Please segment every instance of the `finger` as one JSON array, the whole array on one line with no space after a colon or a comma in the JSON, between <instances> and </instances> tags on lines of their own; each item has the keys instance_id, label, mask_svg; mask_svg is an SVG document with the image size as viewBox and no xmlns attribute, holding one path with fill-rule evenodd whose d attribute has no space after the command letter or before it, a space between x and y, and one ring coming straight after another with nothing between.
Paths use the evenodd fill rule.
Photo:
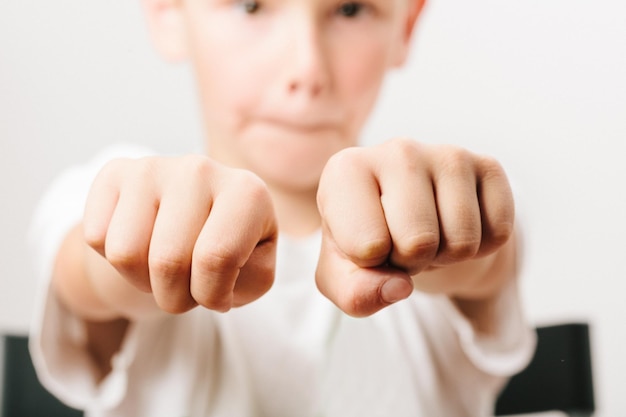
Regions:
<instances>
[{"instance_id":1,"label":"finger","mask_svg":"<svg viewBox=\"0 0 626 417\"><path fill-rule=\"evenodd\" d=\"M332 241L329 234L325 233L321 253L316 272L316 281L319 291L347 314L356 317L368 316L396 302L408 297L413 292L413 285L409 276L406 272L396 268L386 266L367 268L362 268L356 265L341 252Z\"/></svg>"},{"instance_id":2,"label":"finger","mask_svg":"<svg viewBox=\"0 0 626 417\"><path fill-rule=\"evenodd\" d=\"M233 307L238 307L249 303L257 299L270 289L274 279L274 275L276 259L276 249L277 243L276 234L256 244L253 250L245 265L241 268L234 287L233 294Z\"/></svg>"},{"instance_id":3,"label":"finger","mask_svg":"<svg viewBox=\"0 0 626 417\"><path fill-rule=\"evenodd\" d=\"M380 172L381 200L388 228L393 244L390 257L391 265L401 268L413 275L419 272L430 264L437 254L439 246L439 224L434 192L431 178L425 162L415 153L414 148L406 149L406 146L400 146L391 153L392 159Z\"/></svg>"},{"instance_id":4,"label":"finger","mask_svg":"<svg viewBox=\"0 0 626 417\"><path fill-rule=\"evenodd\" d=\"M515 207L513 195L507 176L499 163L489 158L483 158L479 164L478 173L478 194L482 223L482 242L479 251L479 255L487 255L507 242L513 232L515 219Z\"/></svg>"},{"instance_id":5,"label":"finger","mask_svg":"<svg viewBox=\"0 0 626 417\"><path fill-rule=\"evenodd\" d=\"M323 220L337 247L347 258L360 267L371 267L381 265L387 261L391 248L391 238L388 231L384 213L380 200L380 189L369 162L362 149L351 148L334 155L327 164L321 177L318 192L318 206Z\"/></svg>"},{"instance_id":6,"label":"finger","mask_svg":"<svg viewBox=\"0 0 626 417\"><path fill-rule=\"evenodd\" d=\"M119 196L119 178L118 171L123 163L120 159L108 163L99 173L94 180L90 189L86 202L83 218L83 236L88 245L97 251L101 256L105 256L105 243L110 222L118 202Z\"/></svg>"},{"instance_id":7,"label":"finger","mask_svg":"<svg viewBox=\"0 0 626 417\"><path fill-rule=\"evenodd\" d=\"M157 303L162 310L175 314L187 311L197 305L190 292L190 283L192 256L194 246L210 210L211 198L204 179L191 175L185 175L184 178L173 178L168 187L165 191L161 200L150 243L149 256L149 267L151 288Z\"/></svg>"},{"instance_id":8,"label":"finger","mask_svg":"<svg viewBox=\"0 0 626 417\"><path fill-rule=\"evenodd\" d=\"M238 291L247 294L246 299L259 297L271 287L274 277L275 250L277 229L271 200L265 186L258 178L251 175L244 175L233 181L228 182L220 188L219 195L215 198L211 212L198 238L192 256L191 293L196 302L210 309L225 312L235 305L234 291ZM251 255L258 250L254 257Z\"/></svg>"},{"instance_id":9,"label":"finger","mask_svg":"<svg viewBox=\"0 0 626 417\"><path fill-rule=\"evenodd\" d=\"M440 164L434 175L434 183L440 230L440 245L435 264L440 265L445 265L473 258L477 253L480 247L482 236L481 216L477 193L476 175L471 155L461 151L453 152L447 156L448 160Z\"/></svg>"},{"instance_id":10,"label":"finger","mask_svg":"<svg viewBox=\"0 0 626 417\"><path fill-rule=\"evenodd\" d=\"M139 289L147 292L151 291L148 267L148 253L151 236L159 202L153 183L144 176L137 175L130 180L123 184L115 210L111 218L107 234L105 246L105 257L129 282Z\"/></svg>"}]
</instances>

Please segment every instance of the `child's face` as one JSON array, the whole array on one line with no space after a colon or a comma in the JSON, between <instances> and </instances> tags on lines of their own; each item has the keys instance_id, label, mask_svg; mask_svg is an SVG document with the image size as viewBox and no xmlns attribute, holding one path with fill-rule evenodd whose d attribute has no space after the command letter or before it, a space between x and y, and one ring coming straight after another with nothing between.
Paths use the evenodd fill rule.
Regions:
<instances>
[{"instance_id":1,"label":"child's face","mask_svg":"<svg viewBox=\"0 0 626 417\"><path fill-rule=\"evenodd\" d=\"M173 11L161 17L165 25L180 26L180 45L174 47L175 54L191 60L196 71L211 156L227 164L254 171L269 183L300 190L314 188L328 158L339 150L356 144L361 129L374 103L385 72L403 61L420 2L416 0L368 0L361 2L333 0L183 0L181 5L171 6Z\"/></svg>"}]
</instances>

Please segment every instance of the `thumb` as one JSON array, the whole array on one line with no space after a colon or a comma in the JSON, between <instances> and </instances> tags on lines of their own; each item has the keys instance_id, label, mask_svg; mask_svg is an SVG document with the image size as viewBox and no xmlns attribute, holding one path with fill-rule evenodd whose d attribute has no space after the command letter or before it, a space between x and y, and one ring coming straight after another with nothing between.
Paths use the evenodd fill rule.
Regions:
<instances>
[{"instance_id":1,"label":"thumb","mask_svg":"<svg viewBox=\"0 0 626 417\"><path fill-rule=\"evenodd\" d=\"M409 296L413 290L413 284L410 276L405 271L389 266L381 266L364 268L357 265L341 252L331 238L325 233L316 272L316 283L320 292L344 312L350 316L359 317L369 316L386 307Z\"/></svg>"}]
</instances>

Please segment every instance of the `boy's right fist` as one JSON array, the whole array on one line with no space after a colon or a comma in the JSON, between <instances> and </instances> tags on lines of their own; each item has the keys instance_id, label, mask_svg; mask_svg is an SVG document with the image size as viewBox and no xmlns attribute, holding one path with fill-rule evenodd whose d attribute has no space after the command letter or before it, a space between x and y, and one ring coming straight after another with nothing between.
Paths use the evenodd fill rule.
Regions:
<instances>
[{"instance_id":1,"label":"boy's right fist","mask_svg":"<svg viewBox=\"0 0 626 417\"><path fill-rule=\"evenodd\" d=\"M101 255L133 286L145 292L151 292L160 309L172 313L182 313L198 305L221 312L256 300L271 287L274 278L277 226L271 198L265 184L251 172L225 167L203 156L194 155L174 158L150 157L136 160L118 159L110 162L98 174L89 193L83 223L84 235L87 243Z\"/></svg>"}]
</instances>

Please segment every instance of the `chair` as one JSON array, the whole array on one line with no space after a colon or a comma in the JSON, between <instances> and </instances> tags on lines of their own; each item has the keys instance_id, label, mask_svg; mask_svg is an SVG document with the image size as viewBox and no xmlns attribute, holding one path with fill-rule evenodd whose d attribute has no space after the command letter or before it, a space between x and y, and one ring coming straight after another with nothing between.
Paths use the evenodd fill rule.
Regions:
<instances>
[{"instance_id":1,"label":"chair","mask_svg":"<svg viewBox=\"0 0 626 417\"><path fill-rule=\"evenodd\" d=\"M35 372L28 349L28 336L12 335L1 335L0 340L0 417L82 417L84 412L67 407L53 396L40 384Z\"/></svg>"},{"instance_id":2,"label":"chair","mask_svg":"<svg viewBox=\"0 0 626 417\"><path fill-rule=\"evenodd\" d=\"M537 347L533 358L527 368L512 378L499 396L495 409L496 416L534 413L552 411L561 411L571 417L590 417L595 410L589 332L589 326L584 323L570 323L537 328Z\"/></svg>"}]
</instances>

